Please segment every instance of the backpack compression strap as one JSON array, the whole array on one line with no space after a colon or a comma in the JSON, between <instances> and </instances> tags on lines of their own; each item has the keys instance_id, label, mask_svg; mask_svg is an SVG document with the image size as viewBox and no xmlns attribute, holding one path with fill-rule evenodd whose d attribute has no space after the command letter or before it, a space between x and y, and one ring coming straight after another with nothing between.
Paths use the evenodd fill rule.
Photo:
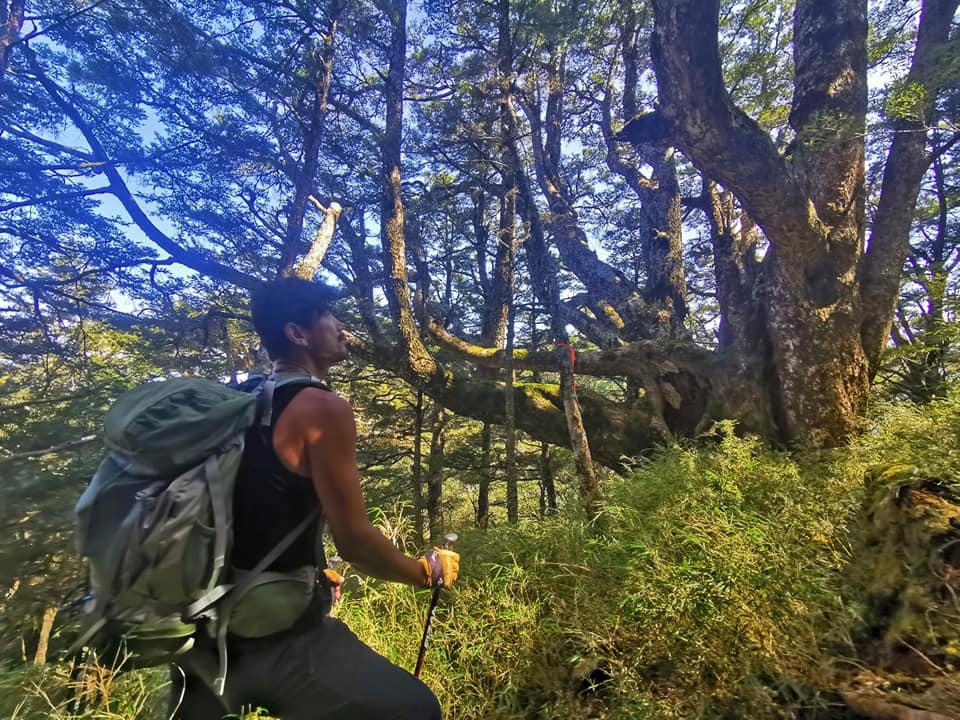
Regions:
<instances>
[{"instance_id":1,"label":"backpack compression strap","mask_svg":"<svg viewBox=\"0 0 960 720\"><path fill-rule=\"evenodd\" d=\"M235 585L220 586L214 589L222 591L198 609L198 613L203 613L214 603L229 592L234 597L241 598L257 581L259 576L275 561L280 557L320 514L319 508L314 510L272 548L257 564L243 580ZM219 673L213 683L213 690L219 696L223 696L227 667L227 635L229 622L229 597L223 607L217 609L217 644L219 660ZM212 592L207 594L188 608L188 613L201 604Z\"/></svg>"}]
</instances>

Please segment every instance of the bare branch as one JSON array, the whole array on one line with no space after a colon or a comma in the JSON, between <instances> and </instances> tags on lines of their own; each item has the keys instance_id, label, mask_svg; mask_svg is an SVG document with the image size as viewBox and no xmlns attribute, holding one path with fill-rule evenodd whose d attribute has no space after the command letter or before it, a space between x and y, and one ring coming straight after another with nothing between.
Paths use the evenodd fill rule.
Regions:
<instances>
[{"instance_id":1,"label":"bare branch","mask_svg":"<svg viewBox=\"0 0 960 720\"><path fill-rule=\"evenodd\" d=\"M150 240L167 252L178 262L199 272L222 279L249 290L256 284L256 279L231 267L184 248L156 226L139 205L117 169L109 162L103 164L103 170L110 184L110 189L132 219ZM96 135L75 106L67 97L67 93L47 76L32 51L25 44L21 49L28 59L39 81L53 101L70 119L85 138L93 153L93 160L109 161L109 157Z\"/></svg>"},{"instance_id":2,"label":"bare branch","mask_svg":"<svg viewBox=\"0 0 960 720\"><path fill-rule=\"evenodd\" d=\"M323 213L323 220L315 235L309 251L296 268L295 275L301 278L312 280L324 258L333 238L336 229L337 221L342 211L341 206L336 202L332 202L326 209L312 194L308 200Z\"/></svg>"},{"instance_id":3,"label":"bare branch","mask_svg":"<svg viewBox=\"0 0 960 720\"><path fill-rule=\"evenodd\" d=\"M28 207L45 204L105 194L111 194L111 189L107 187L57 194L35 198L23 201L0 205L0 212L4 212L23 207Z\"/></svg>"},{"instance_id":4,"label":"bare branch","mask_svg":"<svg viewBox=\"0 0 960 720\"><path fill-rule=\"evenodd\" d=\"M42 450L38 450L15 453L0 456L0 464L25 459L58 453L76 448L90 443L98 439L98 435L89 435L61 443Z\"/></svg>"}]
</instances>

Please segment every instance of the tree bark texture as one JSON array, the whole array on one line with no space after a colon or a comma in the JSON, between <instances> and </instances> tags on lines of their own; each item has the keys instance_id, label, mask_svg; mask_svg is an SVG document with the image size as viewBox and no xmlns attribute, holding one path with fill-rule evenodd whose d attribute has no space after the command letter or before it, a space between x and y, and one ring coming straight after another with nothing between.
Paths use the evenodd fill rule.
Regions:
<instances>
[{"instance_id":1,"label":"tree bark texture","mask_svg":"<svg viewBox=\"0 0 960 720\"><path fill-rule=\"evenodd\" d=\"M11 45L18 41L23 22L24 10L24 0L9 0L9 2L0 3L0 83L7 69L8 57L8 51Z\"/></svg>"},{"instance_id":2,"label":"tree bark texture","mask_svg":"<svg viewBox=\"0 0 960 720\"><path fill-rule=\"evenodd\" d=\"M312 196L328 106L328 101L333 71L335 41L341 8L339 0L331 0L328 10L327 27L319 39L323 46L319 65L312 70L316 75L309 97L302 101L305 106L301 110L306 118L302 152L303 161L294 178L294 194L287 217L281 261L281 273L288 274L293 272L296 258L301 252L304 218L309 200ZM339 211L332 215L333 227L326 229L331 239ZM320 260L311 259L318 267L323 254L318 248L316 252L320 254ZM324 225L332 216L324 211ZM304 66L309 67L312 63L308 59ZM307 265L302 272L307 273ZM317 247L318 243L314 242L313 247Z\"/></svg>"},{"instance_id":3,"label":"tree bark texture","mask_svg":"<svg viewBox=\"0 0 960 720\"><path fill-rule=\"evenodd\" d=\"M401 145L403 121L403 95L405 75L407 35L406 27L407 13L406 0L390 0L388 13L391 26L391 37L389 51L389 66L385 81L385 96L386 108L385 129L381 145L382 190L381 209L381 234L384 267L387 278L386 294L392 317L410 366L421 379L429 378L438 368L435 361L423 344L413 314L407 270L406 245L404 234L404 209L402 199Z\"/></svg>"},{"instance_id":4,"label":"tree bark texture","mask_svg":"<svg viewBox=\"0 0 960 720\"><path fill-rule=\"evenodd\" d=\"M764 320L770 372L766 389L783 441L809 446L825 446L840 442L855 432L870 384L869 360L859 332L863 316L858 274L864 243L864 141L866 109L866 0L798 0L794 17L795 91L790 118L797 140L783 157L763 130L732 103L723 83L718 43L718 0L656 0L653 56L666 135L709 177L737 195L749 216L762 228L771 245L763 264L759 286L765 291L757 300L766 305Z\"/></svg>"},{"instance_id":5,"label":"tree bark texture","mask_svg":"<svg viewBox=\"0 0 960 720\"><path fill-rule=\"evenodd\" d=\"M323 220L315 235L307 253L297 265L294 275L309 280L313 280L331 244L342 209L338 203L332 201L328 207L324 207L317 202L313 202L323 214Z\"/></svg>"}]
</instances>

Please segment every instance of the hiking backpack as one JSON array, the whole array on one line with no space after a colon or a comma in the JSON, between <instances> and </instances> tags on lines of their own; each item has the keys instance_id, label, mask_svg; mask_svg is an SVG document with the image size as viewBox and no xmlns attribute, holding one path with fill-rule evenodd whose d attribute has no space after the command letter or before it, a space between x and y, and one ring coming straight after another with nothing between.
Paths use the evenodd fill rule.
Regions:
<instances>
[{"instance_id":1,"label":"hiking backpack","mask_svg":"<svg viewBox=\"0 0 960 720\"><path fill-rule=\"evenodd\" d=\"M121 395L105 414L104 439L108 451L76 506L78 551L89 560L90 593L83 609L88 626L74 645L75 650L104 635L121 638L143 666L171 661L192 647L198 622L205 621L206 630L217 639L220 668L212 684L222 694L226 671L226 636L237 602L257 587L298 587L293 604L261 592L260 602L287 607L294 616L306 607L295 599L310 597L317 577L265 571L320 514L316 509L276 545L253 569L242 573L242 579L230 572L229 561L233 538L232 499L247 430L258 424L268 431L272 421L274 390L286 384L302 384L327 388L318 378L306 375L282 374L244 384L256 386L250 393L206 379L186 377L146 383ZM272 614L267 627L245 629L248 637L276 632L277 618ZM289 626L297 617L279 619ZM245 619L263 613L245 612Z\"/></svg>"}]
</instances>

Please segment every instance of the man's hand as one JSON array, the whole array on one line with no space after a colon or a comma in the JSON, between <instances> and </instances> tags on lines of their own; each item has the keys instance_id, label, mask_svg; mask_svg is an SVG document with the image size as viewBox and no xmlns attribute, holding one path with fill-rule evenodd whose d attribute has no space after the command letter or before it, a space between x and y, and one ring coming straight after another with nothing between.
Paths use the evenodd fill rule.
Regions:
<instances>
[{"instance_id":1,"label":"man's hand","mask_svg":"<svg viewBox=\"0 0 960 720\"><path fill-rule=\"evenodd\" d=\"M440 548L434 548L418 559L425 571L427 587L450 587L456 579L459 573L460 555L454 551Z\"/></svg>"},{"instance_id":2,"label":"man's hand","mask_svg":"<svg viewBox=\"0 0 960 720\"><path fill-rule=\"evenodd\" d=\"M334 605L340 601L341 597L341 587L345 581L344 577L335 570L329 567L322 570L330 582L332 587L332 601Z\"/></svg>"}]
</instances>

